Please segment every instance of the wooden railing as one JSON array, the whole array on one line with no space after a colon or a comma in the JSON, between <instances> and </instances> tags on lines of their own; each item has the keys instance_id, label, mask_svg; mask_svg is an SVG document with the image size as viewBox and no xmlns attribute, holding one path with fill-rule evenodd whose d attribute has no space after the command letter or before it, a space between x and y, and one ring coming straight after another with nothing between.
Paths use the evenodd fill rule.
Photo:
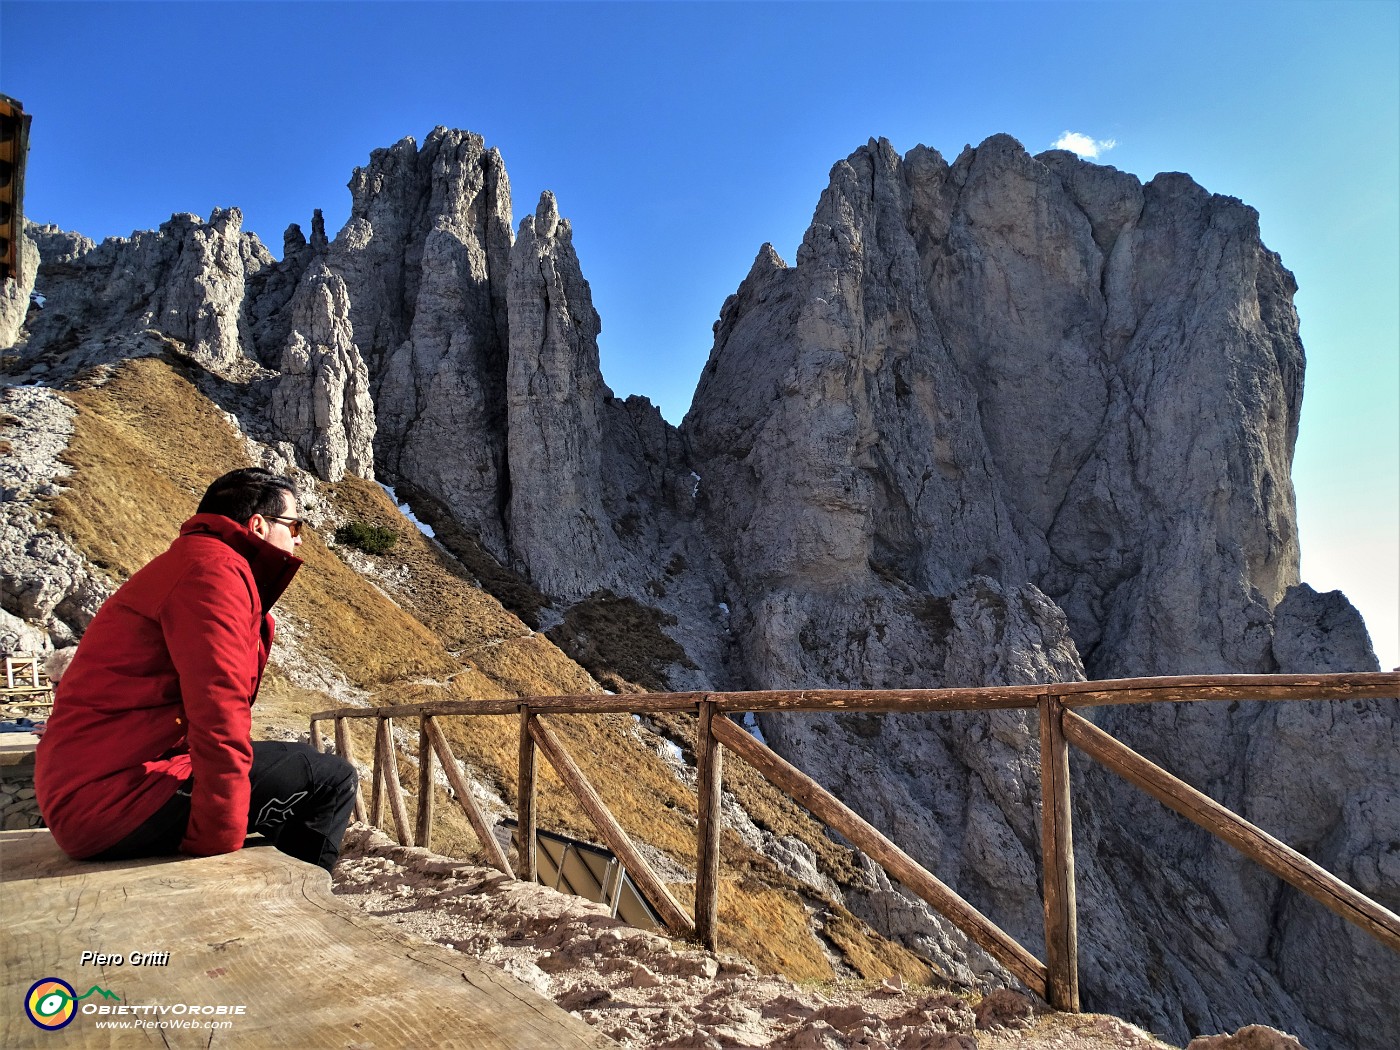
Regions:
<instances>
[{"instance_id":1,"label":"wooden railing","mask_svg":"<svg viewBox=\"0 0 1400 1050\"><path fill-rule=\"evenodd\" d=\"M732 751L954 924L1053 1008L1079 1010L1075 884L1068 749L1071 744L1400 953L1400 918L1278 840L1143 757L1074 711L1100 705L1191 701L1330 700L1400 696L1400 673L1196 676L1018 686L917 690L832 690L558 696L330 710L310 716L312 743L322 748L319 722L334 721L336 751L353 761L346 720L377 719L369 822L379 824L386 795L399 842L429 847L433 804L433 758L439 760L459 803L495 867L522 880L535 880L537 751L543 752L670 930L716 947L721 824L720 789L724 750ZM733 722L729 714L753 712L941 712L1034 709L1038 712L1041 754L1043 886L1046 957L1044 963L827 790ZM647 863L544 719L555 714L694 712L700 716L696 748L698 809L696 900L693 920ZM463 781L455 757L435 720L441 716L517 715L520 719L516 849L518 867L514 871ZM419 784L416 821L411 833L393 746L393 718L419 719ZM357 797L356 817L366 817L363 799Z\"/></svg>"}]
</instances>

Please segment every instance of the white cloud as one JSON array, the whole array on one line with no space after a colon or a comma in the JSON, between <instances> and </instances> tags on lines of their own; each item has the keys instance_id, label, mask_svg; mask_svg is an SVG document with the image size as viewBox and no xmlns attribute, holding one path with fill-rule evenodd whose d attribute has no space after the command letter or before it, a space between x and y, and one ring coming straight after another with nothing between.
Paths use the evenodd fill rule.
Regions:
<instances>
[{"instance_id":1,"label":"white cloud","mask_svg":"<svg viewBox=\"0 0 1400 1050\"><path fill-rule=\"evenodd\" d=\"M1093 159L1098 157L1101 153L1113 149L1117 144L1115 139L1097 140L1083 133L1066 130L1052 145L1052 148L1069 150L1082 157Z\"/></svg>"}]
</instances>

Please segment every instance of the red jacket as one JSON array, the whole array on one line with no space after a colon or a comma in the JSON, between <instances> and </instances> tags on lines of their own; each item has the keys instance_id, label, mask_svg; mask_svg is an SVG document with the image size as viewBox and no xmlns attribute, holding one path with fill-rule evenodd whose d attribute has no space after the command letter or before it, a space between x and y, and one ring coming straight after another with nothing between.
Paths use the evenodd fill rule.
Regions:
<instances>
[{"instance_id":1,"label":"red jacket","mask_svg":"<svg viewBox=\"0 0 1400 1050\"><path fill-rule=\"evenodd\" d=\"M275 629L269 610L302 563L225 516L201 513L185 523L170 548L131 577L97 612L56 691L54 708L36 752L35 788L41 811L59 846L73 858L89 857L110 848L142 824L173 796L181 781L194 775L190 817L181 851L209 856L241 849L248 827L251 712Z\"/></svg>"}]
</instances>

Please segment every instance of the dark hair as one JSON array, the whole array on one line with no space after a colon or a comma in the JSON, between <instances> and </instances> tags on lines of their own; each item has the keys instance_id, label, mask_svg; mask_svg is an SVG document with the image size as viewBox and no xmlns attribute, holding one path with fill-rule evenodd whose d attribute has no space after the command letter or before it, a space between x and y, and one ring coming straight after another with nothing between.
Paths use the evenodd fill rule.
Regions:
<instances>
[{"instance_id":1,"label":"dark hair","mask_svg":"<svg viewBox=\"0 0 1400 1050\"><path fill-rule=\"evenodd\" d=\"M290 494L295 500L297 491L290 480L260 467L239 468L221 476L208 487L197 509L197 513L219 514L246 525L253 515L276 516L283 514L285 507L284 494Z\"/></svg>"}]
</instances>

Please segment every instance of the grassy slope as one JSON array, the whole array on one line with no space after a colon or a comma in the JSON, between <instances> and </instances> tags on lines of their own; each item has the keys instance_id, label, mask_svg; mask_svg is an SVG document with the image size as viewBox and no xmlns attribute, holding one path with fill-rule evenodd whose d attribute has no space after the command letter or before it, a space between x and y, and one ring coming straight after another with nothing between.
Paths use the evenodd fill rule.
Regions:
<instances>
[{"instance_id":1,"label":"grassy slope","mask_svg":"<svg viewBox=\"0 0 1400 1050\"><path fill-rule=\"evenodd\" d=\"M534 632L477 585L462 565L411 527L376 484L351 479L320 488L321 511L332 521L359 520L392 528L401 536L393 550L377 558L332 548L314 534L300 548L307 563L278 607L297 626L300 654L330 665L379 703L596 692L596 682L543 635ZM65 461L72 470L68 489L41 509L49 523L115 579L123 579L165 548L211 478L249 462L247 445L228 419L169 361L146 359L125 363L104 383L67 394L79 412ZM800 981L832 978L829 952L865 978L876 979L897 973L920 983L935 976L921 959L882 938L828 902L815 901L826 934L820 942L807 918L812 896L727 831L723 842L722 947ZM628 832L694 870L696 801L625 715L554 718L560 737ZM794 835L814 848L823 871L841 883L852 877L850 852L832 842L802 810L733 759L726 767L726 782L759 824L777 835ZM450 719L445 729L456 754L508 802L515 796L518 721L511 716ZM342 705L325 694L293 685L273 662L255 710L255 732L288 729L304 734L310 712ZM541 826L595 840L590 824L542 761ZM463 857L481 857L470 827L443 793L435 805L434 849ZM372 754L370 722L357 722L352 738L359 758ZM417 768L406 754L399 762L412 813ZM675 718L664 727L675 737L694 736L693 719ZM680 885L675 892L688 903L692 887ZM417 736L411 719L402 727Z\"/></svg>"}]
</instances>

